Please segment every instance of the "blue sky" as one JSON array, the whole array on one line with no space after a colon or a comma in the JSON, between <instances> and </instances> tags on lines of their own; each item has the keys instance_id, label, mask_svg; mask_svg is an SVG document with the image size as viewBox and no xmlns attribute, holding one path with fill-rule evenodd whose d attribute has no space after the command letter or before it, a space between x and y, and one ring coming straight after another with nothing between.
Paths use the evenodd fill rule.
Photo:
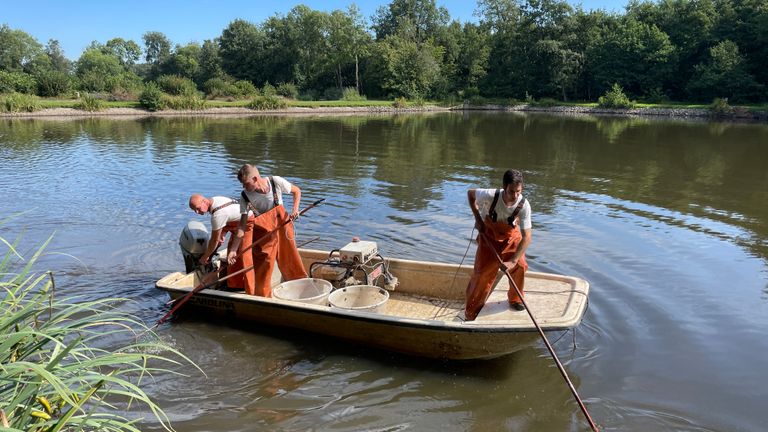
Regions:
<instances>
[{"instance_id":1,"label":"blue sky","mask_svg":"<svg viewBox=\"0 0 768 432\"><path fill-rule=\"evenodd\" d=\"M119 37L133 40L143 47L142 35L148 31L161 31L175 44L185 44L193 41L200 42L217 37L232 20L242 18L257 24L275 14L284 14L298 4L304 4L313 9L329 11L346 8L354 2L368 20L380 6L389 4L389 0L285 0L281 1L265 0L135 0L131 1L91 0L0 0L0 23L29 33L44 45L50 39L57 39L69 59L77 59L88 44L95 40L103 43L112 38ZM463 21L476 21L473 12L477 6L474 0L437 0L437 4L447 8L452 19ZM611 11L622 11L628 0L568 0L573 4L581 4L585 10L602 8Z\"/></svg>"}]
</instances>

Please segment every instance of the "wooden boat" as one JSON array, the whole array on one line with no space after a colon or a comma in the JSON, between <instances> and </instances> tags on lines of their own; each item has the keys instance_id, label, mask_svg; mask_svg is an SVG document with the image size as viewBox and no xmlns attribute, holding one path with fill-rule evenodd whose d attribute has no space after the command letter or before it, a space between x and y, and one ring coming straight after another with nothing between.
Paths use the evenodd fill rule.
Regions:
<instances>
[{"instance_id":1,"label":"wooden boat","mask_svg":"<svg viewBox=\"0 0 768 432\"><path fill-rule=\"evenodd\" d=\"M392 291L382 309L377 312L361 311L273 298L267 298L214 289L205 289L193 295L183 309L196 309L244 320L249 320L323 334L355 343L417 356L446 359L488 359L512 353L537 341L539 336L527 312L511 310L507 301L508 281L500 271L493 293L475 321L464 321L465 289L472 272L472 267L447 264L399 259L386 259L389 271L399 279L399 285ZM526 275L526 301L540 326L546 332L563 331L577 326L586 310L589 287L588 281L574 277L528 271ZM187 273L175 272L157 281L156 287L165 291L174 299L185 295L200 283L201 275L196 272ZM326 251L300 249L306 269L314 262L322 261L330 255ZM281 282L277 267L273 279L273 287Z\"/></svg>"}]
</instances>

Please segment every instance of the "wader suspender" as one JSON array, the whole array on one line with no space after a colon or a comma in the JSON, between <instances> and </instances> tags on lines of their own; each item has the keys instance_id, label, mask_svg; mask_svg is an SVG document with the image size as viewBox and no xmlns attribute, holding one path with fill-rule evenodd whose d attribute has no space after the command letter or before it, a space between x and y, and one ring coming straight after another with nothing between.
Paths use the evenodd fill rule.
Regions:
<instances>
[{"instance_id":1,"label":"wader suspender","mask_svg":"<svg viewBox=\"0 0 768 432\"><path fill-rule=\"evenodd\" d=\"M210 211L211 215L223 208L236 203L238 202L235 200L231 200L230 202L223 204L215 208Z\"/></svg>"},{"instance_id":2,"label":"wader suspender","mask_svg":"<svg viewBox=\"0 0 768 432\"><path fill-rule=\"evenodd\" d=\"M489 215L492 221L495 222L497 221L498 217L497 213L495 209L497 203L502 189L497 189L494 195L494 199L493 200L489 211ZM522 209L526 200L522 196L518 205L517 205L512 214L512 215L507 218L507 223L511 226L515 227L514 221L518 214Z\"/></svg>"},{"instance_id":3,"label":"wader suspender","mask_svg":"<svg viewBox=\"0 0 768 432\"><path fill-rule=\"evenodd\" d=\"M279 205L277 193L274 181L272 177L269 177L269 181L272 189L273 201L273 209ZM241 196L245 201L250 208L254 212L254 216L255 215L261 214L250 201L245 192L245 190L241 191Z\"/></svg>"}]
</instances>

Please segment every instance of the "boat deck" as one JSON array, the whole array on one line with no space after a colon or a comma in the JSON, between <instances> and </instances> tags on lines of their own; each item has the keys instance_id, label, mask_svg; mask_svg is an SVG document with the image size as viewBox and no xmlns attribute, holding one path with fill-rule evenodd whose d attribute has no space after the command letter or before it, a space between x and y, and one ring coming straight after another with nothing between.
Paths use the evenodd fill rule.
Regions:
<instances>
[{"instance_id":1,"label":"boat deck","mask_svg":"<svg viewBox=\"0 0 768 432\"><path fill-rule=\"evenodd\" d=\"M586 300L586 292L580 290L568 281L556 281L527 278L525 300L539 323L544 324L560 320L568 315L569 304ZM464 302L459 300L448 300L419 295L406 294L395 291L390 292L390 298L381 313L387 315L413 319L464 322ZM511 324L532 325L530 318L526 312L510 309L507 299L508 282L505 278L499 280L475 322L487 324L497 322L507 325ZM583 297L578 300L573 296Z\"/></svg>"}]
</instances>

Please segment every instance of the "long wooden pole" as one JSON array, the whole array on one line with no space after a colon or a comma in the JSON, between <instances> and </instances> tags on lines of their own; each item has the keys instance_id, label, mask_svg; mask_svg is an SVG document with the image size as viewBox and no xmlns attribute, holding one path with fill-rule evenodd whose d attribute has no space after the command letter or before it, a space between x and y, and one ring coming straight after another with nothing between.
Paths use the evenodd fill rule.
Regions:
<instances>
[{"instance_id":1,"label":"long wooden pole","mask_svg":"<svg viewBox=\"0 0 768 432\"><path fill-rule=\"evenodd\" d=\"M529 316L546 346L568 386L576 400L581 410L585 416L592 430L598 432L598 428L592 419L587 409L559 359L547 338L535 318L530 308L523 298L523 294L515 282L501 257L494 247L492 243L485 234L479 229L479 237L485 241L488 247L492 250L500 265L510 282L510 286L514 289L524 306Z\"/></svg>"},{"instance_id":2,"label":"long wooden pole","mask_svg":"<svg viewBox=\"0 0 768 432\"><path fill-rule=\"evenodd\" d=\"M254 268L254 265L244 268L215 281L207 283L202 282L191 291L176 301L173 307L156 323L154 327L158 326L165 322L168 318L184 304L196 293L204 289L212 286L237 275L241 274ZM252 244L245 248L236 255L235 260L239 259L246 251L263 242L270 236L294 220L289 218L277 227L261 236L259 239L255 240ZM319 205L325 200L320 199L303 209L298 215L302 215L311 209Z\"/></svg>"}]
</instances>

